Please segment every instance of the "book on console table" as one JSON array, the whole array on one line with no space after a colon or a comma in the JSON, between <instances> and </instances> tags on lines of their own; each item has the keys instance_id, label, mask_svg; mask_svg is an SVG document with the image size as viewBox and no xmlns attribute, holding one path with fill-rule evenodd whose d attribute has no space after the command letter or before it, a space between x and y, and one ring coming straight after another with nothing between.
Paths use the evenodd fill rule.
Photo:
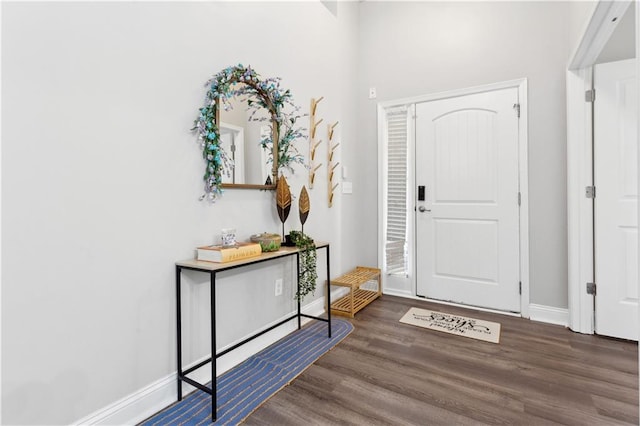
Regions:
<instances>
[{"instance_id":1,"label":"book on console table","mask_svg":"<svg viewBox=\"0 0 640 426\"><path fill-rule=\"evenodd\" d=\"M259 243L248 243L240 242L234 246L226 247L217 245L197 247L197 260L221 263L235 261L258 256L262 253L261 247Z\"/></svg>"}]
</instances>

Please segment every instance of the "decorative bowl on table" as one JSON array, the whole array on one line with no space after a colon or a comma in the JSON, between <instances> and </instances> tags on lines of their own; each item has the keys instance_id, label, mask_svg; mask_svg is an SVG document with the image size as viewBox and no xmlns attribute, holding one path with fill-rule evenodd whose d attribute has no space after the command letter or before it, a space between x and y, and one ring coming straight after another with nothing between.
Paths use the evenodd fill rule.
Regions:
<instances>
[{"instance_id":1,"label":"decorative bowl on table","mask_svg":"<svg viewBox=\"0 0 640 426\"><path fill-rule=\"evenodd\" d=\"M250 237L251 242L259 243L263 252L269 252L278 251L281 246L281 238L280 234L268 233L267 232L260 234L255 234Z\"/></svg>"}]
</instances>

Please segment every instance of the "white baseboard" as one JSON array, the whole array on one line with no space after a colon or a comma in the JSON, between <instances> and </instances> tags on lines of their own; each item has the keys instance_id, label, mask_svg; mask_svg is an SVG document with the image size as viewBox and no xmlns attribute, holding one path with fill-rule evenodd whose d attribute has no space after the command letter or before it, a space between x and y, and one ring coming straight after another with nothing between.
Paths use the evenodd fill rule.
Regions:
<instances>
[{"instance_id":1,"label":"white baseboard","mask_svg":"<svg viewBox=\"0 0 640 426\"><path fill-rule=\"evenodd\" d=\"M568 309L559 308L548 306L533 304L529 304L529 319L535 321L564 326L567 327L569 322L569 313ZM520 317L522 315L514 313L499 311L491 309L469 306L448 302L418 297L404 291L392 289L385 289L384 294L393 296L397 296L416 300L425 301L464 308L468 308L488 312L496 313L504 315Z\"/></svg>"},{"instance_id":2,"label":"white baseboard","mask_svg":"<svg viewBox=\"0 0 640 426\"><path fill-rule=\"evenodd\" d=\"M414 296L412 292L407 290L401 290L389 288L383 288L383 294L393 296L403 297L405 298L420 299L415 296ZM425 299L421 299L419 300L423 300Z\"/></svg>"},{"instance_id":3,"label":"white baseboard","mask_svg":"<svg viewBox=\"0 0 640 426\"><path fill-rule=\"evenodd\" d=\"M569 313L568 309L554 307L534 304L530 304L529 307L530 320L548 323L567 327L569 323Z\"/></svg>"},{"instance_id":4,"label":"white baseboard","mask_svg":"<svg viewBox=\"0 0 640 426\"><path fill-rule=\"evenodd\" d=\"M73 423L73 425L134 425L160 411L176 401L177 388L177 373L172 373L153 383ZM219 375L239 364L256 353L284 337L296 329L296 321L292 321L274 329L217 359L217 374ZM321 297L316 300L302 307L302 312L309 315L318 316L325 312L325 297ZM211 379L211 370L209 364L191 373L189 377L201 383L208 383ZM183 382L183 396L190 392L195 388ZM343 288L331 292L332 301L341 296ZM206 356L200 360L195 361L190 365L195 365L209 356ZM236 343L235 342L219 349L222 351ZM303 317L303 324L311 320ZM273 322L274 325L282 319ZM263 328L268 328L269 324Z\"/></svg>"}]
</instances>

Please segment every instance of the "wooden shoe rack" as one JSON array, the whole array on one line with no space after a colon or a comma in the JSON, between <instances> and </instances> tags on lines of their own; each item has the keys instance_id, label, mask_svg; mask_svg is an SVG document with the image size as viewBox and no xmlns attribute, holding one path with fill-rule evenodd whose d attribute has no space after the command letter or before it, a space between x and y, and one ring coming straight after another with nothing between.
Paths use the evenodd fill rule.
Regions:
<instances>
[{"instance_id":1,"label":"wooden shoe rack","mask_svg":"<svg viewBox=\"0 0 640 426\"><path fill-rule=\"evenodd\" d=\"M331 279L331 285L346 287L350 289L349 293L331 304L331 314L347 316L353 318L355 314L381 295L382 294L381 283L381 269L358 266L353 270L335 279ZM377 288L373 290L366 288L361 288L361 286L372 281L377 281Z\"/></svg>"}]
</instances>

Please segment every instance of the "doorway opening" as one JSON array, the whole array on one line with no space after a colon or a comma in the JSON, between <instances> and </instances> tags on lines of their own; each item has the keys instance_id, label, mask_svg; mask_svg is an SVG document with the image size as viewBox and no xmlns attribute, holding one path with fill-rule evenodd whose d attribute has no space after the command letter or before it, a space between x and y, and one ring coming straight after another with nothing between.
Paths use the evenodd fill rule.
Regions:
<instances>
[{"instance_id":1,"label":"doorway opening","mask_svg":"<svg viewBox=\"0 0 640 426\"><path fill-rule=\"evenodd\" d=\"M597 266L593 256L598 254L594 242L594 224L597 220L594 216L594 199L585 190L594 186L594 153L592 144L594 140L593 99L598 103L597 90L595 97L591 96L594 83L594 65L624 58L607 56L607 50L614 40L631 45L631 49L625 49L631 55L637 57L640 50L637 31L628 31L628 37L619 38L617 31L619 25L625 22L637 25L640 20L640 10L634 8L633 2L619 1L608 2L600 1L595 8L590 21L567 72L567 174L568 180L567 201L568 205L569 293L569 327L574 331L592 335L596 330L595 304L598 293L602 293L602 286L599 292L595 271ZM636 61L635 93L638 97L638 65ZM637 245L635 244L636 254L630 253L638 262ZM635 277L635 293L638 293L638 281ZM637 154L633 156L637 167L638 159ZM635 326L639 327L636 313ZM600 194L596 191L596 200ZM594 283L596 296L593 294Z\"/></svg>"},{"instance_id":2,"label":"doorway opening","mask_svg":"<svg viewBox=\"0 0 640 426\"><path fill-rule=\"evenodd\" d=\"M379 137L380 239L379 263L385 274L385 293L407 297L424 297L438 301L451 302L517 314L529 318L528 203L527 139L527 80L516 80L378 104ZM432 139L426 138L437 131L440 136ZM459 288L451 292L453 283ZM454 136L452 128L460 129ZM460 135L476 135L469 138Z\"/></svg>"}]
</instances>

